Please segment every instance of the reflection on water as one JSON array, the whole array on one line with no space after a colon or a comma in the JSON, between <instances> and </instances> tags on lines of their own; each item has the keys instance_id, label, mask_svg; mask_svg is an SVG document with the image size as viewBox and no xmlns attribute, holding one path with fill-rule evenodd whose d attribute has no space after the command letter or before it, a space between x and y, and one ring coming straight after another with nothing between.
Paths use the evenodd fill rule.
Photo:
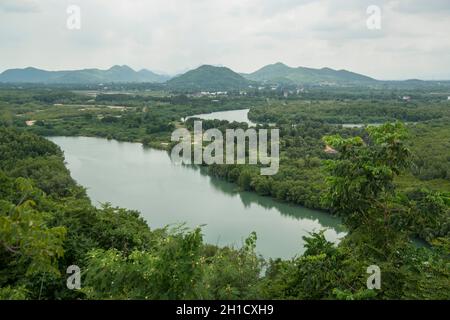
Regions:
<instances>
[{"instance_id":1,"label":"reflection on water","mask_svg":"<svg viewBox=\"0 0 450 320\"><path fill-rule=\"evenodd\" d=\"M333 228L341 232L345 232L344 226L339 223L339 219L333 216L328 213L310 209L304 207L300 207L303 210L298 210L299 206L279 201L269 197L260 196L253 192L241 191L239 189L235 184L225 182L221 179L213 177L210 177L211 186L222 192L231 196L238 195L245 208L250 207L252 203L254 203L266 209L275 209L281 214L288 217L299 219L303 218L312 219L318 219L321 225L322 225L326 228ZM209 176L206 167L190 166L185 167L200 171L200 175Z\"/></svg>"},{"instance_id":2,"label":"reflection on water","mask_svg":"<svg viewBox=\"0 0 450 320\"><path fill-rule=\"evenodd\" d=\"M284 203L249 192L239 192L236 185L208 176L204 168L176 165L172 163L167 152L159 150L142 148L142 144L120 142L97 138L75 137L52 137L51 140L60 146L65 153L68 168L76 181L85 187L94 204L109 202L114 205L140 211L152 228L161 227L170 224L185 223L190 227L205 225L202 229L206 243L240 246L248 235L254 230L258 235L257 250L266 257L290 258L304 251L302 237L310 232L328 228L325 234L328 240L335 242L345 234L339 220L326 213Z\"/></svg>"}]
</instances>

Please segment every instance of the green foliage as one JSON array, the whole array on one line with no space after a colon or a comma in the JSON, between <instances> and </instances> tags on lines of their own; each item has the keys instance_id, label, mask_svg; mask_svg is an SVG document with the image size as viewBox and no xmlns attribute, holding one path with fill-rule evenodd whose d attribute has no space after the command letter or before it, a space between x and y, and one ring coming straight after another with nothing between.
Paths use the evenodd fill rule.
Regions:
<instances>
[{"instance_id":1,"label":"green foliage","mask_svg":"<svg viewBox=\"0 0 450 320\"><path fill-rule=\"evenodd\" d=\"M336 249L332 243L326 240L324 233L327 230L323 230L317 233L313 233L306 237L304 235L303 239L305 242L305 246L306 249L303 255L307 256L318 255L323 253L329 256L333 255Z\"/></svg>"},{"instance_id":2,"label":"green foliage","mask_svg":"<svg viewBox=\"0 0 450 320\"><path fill-rule=\"evenodd\" d=\"M256 233L253 232L245 241L245 245L239 250L235 250L227 248L218 249L212 257L204 259L205 266L204 275L200 289L202 299L252 299L257 298L259 294L258 289L260 275L264 262L262 258L257 256L255 251L256 245Z\"/></svg>"},{"instance_id":3,"label":"green foliage","mask_svg":"<svg viewBox=\"0 0 450 320\"><path fill-rule=\"evenodd\" d=\"M63 245L67 231L63 226L49 227L50 216L48 212L40 211L35 201L41 201L43 196L41 191L33 187L30 181L23 178L18 178L12 182L16 193L20 195L20 199L16 204L6 200L0 200L0 243L1 247L0 264L0 287L7 286L3 288L0 294L9 299L21 299L28 295L27 285L28 280L36 276L42 277L46 275L60 277L58 262L64 254ZM13 282L14 286L7 285Z\"/></svg>"},{"instance_id":4,"label":"green foliage","mask_svg":"<svg viewBox=\"0 0 450 320\"><path fill-rule=\"evenodd\" d=\"M129 255L125 255L119 251L112 249L105 251L98 249L88 252L88 260L85 275L85 291L88 298L101 299L188 299L196 297L196 287L201 275L201 265L200 256L202 240L201 231L197 229L190 232L177 231L164 238L160 238L149 251L132 251Z\"/></svg>"},{"instance_id":5,"label":"green foliage","mask_svg":"<svg viewBox=\"0 0 450 320\"><path fill-rule=\"evenodd\" d=\"M339 136L328 136L324 138L325 142L335 148L339 153L338 160L327 160L327 170L332 174L326 179L329 187L325 200L334 211L344 216L346 223L353 229L357 228L363 219L372 219L368 215L372 212L377 214L384 211L384 221L389 218L386 214L389 208L394 186L394 177L408 166L409 151L404 145L401 139L405 137L405 128L399 123L394 124L387 124L377 127L368 127L370 141L368 145L359 137L344 139Z\"/></svg>"},{"instance_id":6,"label":"green foliage","mask_svg":"<svg viewBox=\"0 0 450 320\"><path fill-rule=\"evenodd\" d=\"M450 237L450 199L449 194L446 194L432 191L423 188L421 189L414 189L407 193L407 198L400 199L401 202L411 208L404 216L403 220L396 222L403 225L410 225L413 233L423 239L425 239L430 242L434 239L440 237Z\"/></svg>"},{"instance_id":7,"label":"green foliage","mask_svg":"<svg viewBox=\"0 0 450 320\"><path fill-rule=\"evenodd\" d=\"M280 102L275 100L272 104L259 108L253 108L249 115L252 121L262 123L269 123L286 124L290 123L299 124L306 120L321 121L332 124L365 124L391 122L398 120L408 122L412 122L425 121L445 117L449 117L449 111L448 104L442 96L441 101L422 101L418 99L408 103L401 101L397 95L375 99L371 97L364 99L360 96L352 99L341 99L334 97L325 100L326 93L318 93L318 98L307 96L312 96L312 94L306 94L304 99L296 99Z\"/></svg>"},{"instance_id":8,"label":"green foliage","mask_svg":"<svg viewBox=\"0 0 450 320\"><path fill-rule=\"evenodd\" d=\"M7 287L0 288L0 300L25 300L27 297L27 291L24 287L20 287L12 288L9 286L5 286Z\"/></svg>"},{"instance_id":9,"label":"green foliage","mask_svg":"<svg viewBox=\"0 0 450 320\"><path fill-rule=\"evenodd\" d=\"M322 232L305 237L307 250L303 256L295 258L290 261L283 261L279 260L271 262L266 278L263 281L263 290L268 298L285 299L353 299L372 298L376 296L376 292L367 290L365 286L364 261L355 259L346 247L336 247L331 243L325 240Z\"/></svg>"},{"instance_id":10,"label":"green foliage","mask_svg":"<svg viewBox=\"0 0 450 320\"><path fill-rule=\"evenodd\" d=\"M411 128L411 138L409 143L413 156L413 161L412 174L419 179L427 181L436 179L440 179L442 184L446 182L449 184L450 178L450 157L448 151L450 147L450 134L448 117L440 122L416 125ZM444 186L440 186L442 191ZM450 191L448 187L446 191Z\"/></svg>"}]
</instances>

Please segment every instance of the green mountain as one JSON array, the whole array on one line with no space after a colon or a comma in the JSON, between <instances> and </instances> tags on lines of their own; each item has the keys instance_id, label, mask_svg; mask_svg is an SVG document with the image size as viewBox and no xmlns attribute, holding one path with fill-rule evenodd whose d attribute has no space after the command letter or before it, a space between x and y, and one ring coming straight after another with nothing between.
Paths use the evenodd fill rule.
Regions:
<instances>
[{"instance_id":1,"label":"green mountain","mask_svg":"<svg viewBox=\"0 0 450 320\"><path fill-rule=\"evenodd\" d=\"M48 71L30 67L22 69L9 69L0 74L0 82L19 83L40 83L81 84L92 84L101 83L122 82L126 83L133 82L157 82L159 83L167 81L170 77L157 74L145 69L136 72L131 68L125 65L121 66L114 66L107 70L93 69L88 69L64 71Z\"/></svg>"},{"instance_id":2,"label":"green mountain","mask_svg":"<svg viewBox=\"0 0 450 320\"><path fill-rule=\"evenodd\" d=\"M288 84L365 84L376 81L375 79L359 74L345 70L336 70L329 68L318 69L302 67L293 68L281 63L268 65L250 74L241 74L249 80L262 82Z\"/></svg>"},{"instance_id":3,"label":"green mountain","mask_svg":"<svg viewBox=\"0 0 450 320\"><path fill-rule=\"evenodd\" d=\"M171 89L183 91L225 91L243 89L247 88L252 82L246 79L237 73L226 67L219 67L208 65L204 65L192 70L191 70L168 81L167 86Z\"/></svg>"},{"instance_id":4,"label":"green mountain","mask_svg":"<svg viewBox=\"0 0 450 320\"><path fill-rule=\"evenodd\" d=\"M244 89L259 82L267 83L292 85L309 84L319 84L340 85L345 84L364 85L373 83L377 80L363 75L344 70L335 70L328 68L317 69L302 67L293 68L281 63L276 63L264 67L250 74L239 74L228 68L208 65L204 65L172 78L165 75L161 75L145 69L136 71L126 65L120 66L116 65L107 70L89 69L62 71L48 71L30 67L22 69L9 69L0 74L0 82L11 83L37 83L60 84L83 84L116 83L141 83L145 82L160 83L166 82L169 89L181 91L226 91Z\"/></svg>"}]
</instances>

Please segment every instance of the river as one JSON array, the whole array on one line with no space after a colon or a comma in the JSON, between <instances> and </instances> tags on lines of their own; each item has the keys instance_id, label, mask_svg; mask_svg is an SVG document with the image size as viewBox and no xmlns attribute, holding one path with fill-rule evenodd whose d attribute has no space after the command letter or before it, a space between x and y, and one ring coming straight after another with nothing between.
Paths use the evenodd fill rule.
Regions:
<instances>
[{"instance_id":1,"label":"river","mask_svg":"<svg viewBox=\"0 0 450 320\"><path fill-rule=\"evenodd\" d=\"M186 117L185 121L186 120L190 118L199 118L205 120L212 120L217 119L222 120L226 120L230 122L236 121L237 122L245 122L250 126L256 126L256 124L249 120L248 115L248 113L250 109L238 109L240 110L236 110L222 111L209 113L193 115L193 116Z\"/></svg>"},{"instance_id":2,"label":"river","mask_svg":"<svg viewBox=\"0 0 450 320\"><path fill-rule=\"evenodd\" d=\"M154 149L143 148L141 144L121 142L99 138L77 137L53 137L48 138L61 147L64 152L68 168L72 176L78 183L87 188L87 193L96 206L109 201L112 205L140 211L152 229L170 224L186 223L187 227L203 226L204 239L210 244L241 246L245 238L254 230L257 234L257 251L267 258L290 258L304 251L302 237L312 231L328 228L325 234L328 240L336 242L346 234L339 220L326 213L275 201L266 197L262 197L250 192L239 192L235 185L207 175L205 170L190 166L181 166L173 163L167 152Z\"/></svg>"}]
</instances>

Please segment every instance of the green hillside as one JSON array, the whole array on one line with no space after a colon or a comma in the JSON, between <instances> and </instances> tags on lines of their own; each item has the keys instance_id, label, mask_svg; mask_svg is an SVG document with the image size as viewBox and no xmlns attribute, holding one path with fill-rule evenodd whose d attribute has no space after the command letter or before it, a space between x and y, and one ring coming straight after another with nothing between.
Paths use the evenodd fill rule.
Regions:
<instances>
[{"instance_id":1,"label":"green hillside","mask_svg":"<svg viewBox=\"0 0 450 320\"><path fill-rule=\"evenodd\" d=\"M167 84L171 89L183 91L222 91L242 89L246 88L252 83L250 81L226 67L219 67L208 65L203 65L196 69L187 72L168 81Z\"/></svg>"},{"instance_id":2,"label":"green hillside","mask_svg":"<svg viewBox=\"0 0 450 320\"><path fill-rule=\"evenodd\" d=\"M345 70L336 70L329 68L318 69L302 67L293 68L279 62L279 63L268 65L252 73L243 75L249 80L273 83L302 84L320 83L339 84L343 84L347 83L352 84L365 84L376 81L375 79L359 74Z\"/></svg>"}]
</instances>

